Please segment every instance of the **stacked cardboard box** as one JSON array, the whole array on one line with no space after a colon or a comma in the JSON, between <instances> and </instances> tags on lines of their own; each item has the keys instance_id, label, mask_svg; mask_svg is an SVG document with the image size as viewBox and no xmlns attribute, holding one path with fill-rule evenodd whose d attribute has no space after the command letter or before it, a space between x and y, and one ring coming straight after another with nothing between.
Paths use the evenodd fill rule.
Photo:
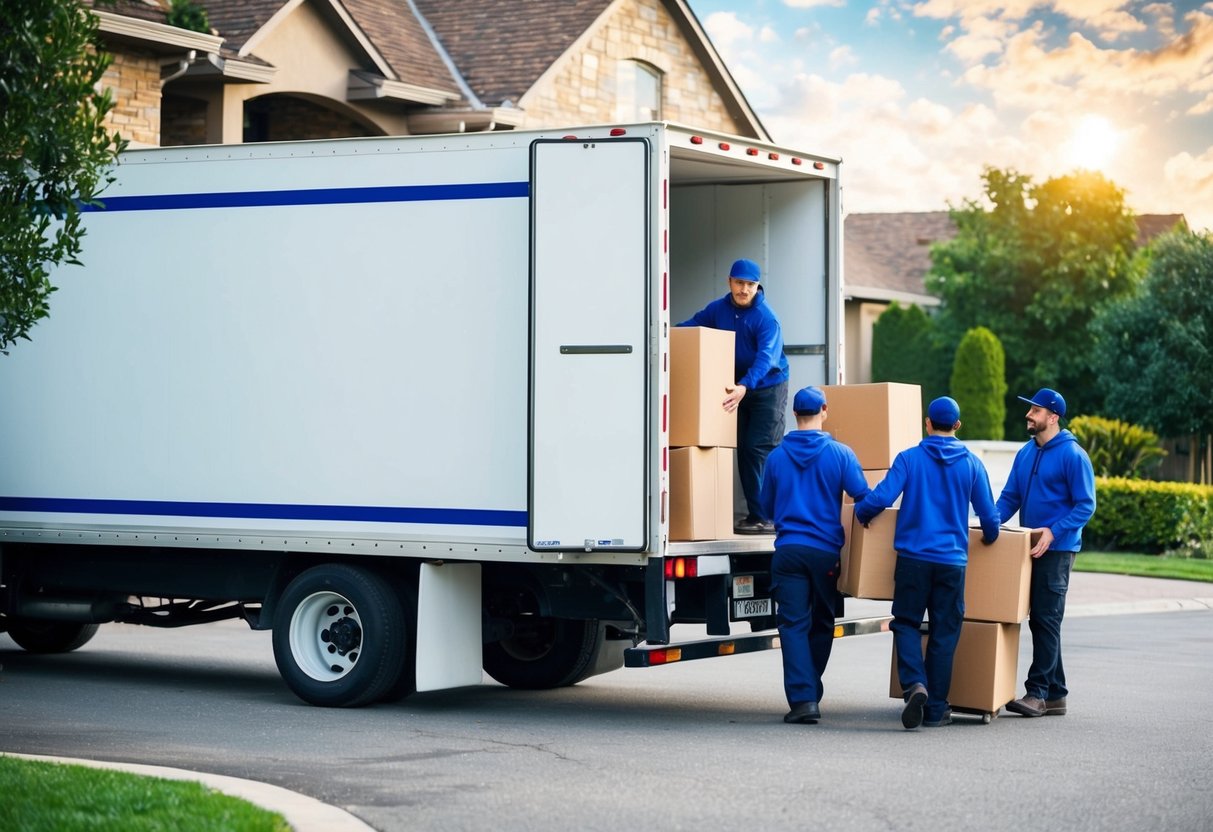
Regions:
<instances>
[{"instance_id":1,"label":"stacked cardboard box","mask_svg":"<svg viewBox=\"0 0 1213 832\"><path fill-rule=\"evenodd\" d=\"M1030 547L1037 539L1029 530L1015 527L1003 527L996 542L988 546L981 543L981 529L970 529L969 554L965 586L965 613L960 640L954 657L952 685L947 699L954 708L994 714L1015 695L1019 638L1022 622L1028 615L1031 571ZM896 675L896 651L894 647L890 696L901 699L902 691Z\"/></svg>"},{"instance_id":2,"label":"stacked cardboard box","mask_svg":"<svg viewBox=\"0 0 1213 832\"><path fill-rule=\"evenodd\" d=\"M671 540L721 539L733 536L733 458L736 445L736 413L726 413L722 406L726 388L734 383L734 332L701 327L676 327L670 330L670 355L669 434L671 447L669 465L670 513L669 532Z\"/></svg>"}]
</instances>

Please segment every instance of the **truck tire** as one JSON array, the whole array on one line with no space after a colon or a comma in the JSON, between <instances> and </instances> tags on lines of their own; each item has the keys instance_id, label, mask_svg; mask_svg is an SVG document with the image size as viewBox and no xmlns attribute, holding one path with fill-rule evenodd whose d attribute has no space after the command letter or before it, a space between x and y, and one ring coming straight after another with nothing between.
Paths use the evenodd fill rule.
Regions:
<instances>
[{"instance_id":1,"label":"truck tire","mask_svg":"<svg viewBox=\"0 0 1213 832\"><path fill-rule=\"evenodd\" d=\"M296 577L287 587L278 604L272 639L276 664L286 684L300 699L314 705L334 707L357 707L374 702L390 690L400 677L407 634L400 600L386 580L371 571L347 565L325 564L311 568Z\"/></svg>"},{"instance_id":2,"label":"truck tire","mask_svg":"<svg viewBox=\"0 0 1213 832\"><path fill-rule=\"evenodd\" d=\"M69 652L79 648L93 638L99 628L99 624L62 621L23 619L10 619L7 626L7 631L14 642L28 652L42 654L49 654Z\"/></svg>"},{"instance_id":3,"label":"truck tire","mask_svg":"<svg viewBox=\"0 0 1213 832\"><path fill-rule=\"evenodd\" d=\"M590 675L603 640L602 631L598 621L524 616L515 620L515 632L507 638L484 645L483 668L494 680L513 688L537 690L573 685Z\"/></svg>"}]
</instances>

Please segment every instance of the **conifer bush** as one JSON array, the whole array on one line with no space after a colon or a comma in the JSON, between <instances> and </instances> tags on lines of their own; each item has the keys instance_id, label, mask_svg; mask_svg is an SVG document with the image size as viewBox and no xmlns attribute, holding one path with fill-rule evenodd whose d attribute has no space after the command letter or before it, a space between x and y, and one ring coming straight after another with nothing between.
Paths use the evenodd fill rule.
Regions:
<instances>
[{"instance_id":1,"label":"conifer bush","mask_svg":"<svg viewBox=\"0 0 1213 832\"><path fill-rule=\"evenodd\" d=\"M962 426L959 435L967 440L1003 440L1006 414L1005 354L1001 343L996 335L986 327L976 327L967 332L957 347L951 379L951 394L960 406Z\"/></svg>"}]
</instances>

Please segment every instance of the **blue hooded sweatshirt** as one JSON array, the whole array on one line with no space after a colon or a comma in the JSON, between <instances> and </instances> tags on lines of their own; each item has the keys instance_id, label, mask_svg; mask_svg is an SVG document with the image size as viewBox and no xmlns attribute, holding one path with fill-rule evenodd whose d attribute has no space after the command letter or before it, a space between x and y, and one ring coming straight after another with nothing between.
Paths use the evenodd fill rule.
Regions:
<instances>
[{"instance_id":1,"label":"blue hooded sweatshirt","mask_svg":"<svg viewBox=\"0 0 1213 832\"><path fill-rule=\"evenodd\" d=\"M680 326L701 326L735 332L735 381L748 389L755 390L774 386L788 380L789 375L788 362L784 354L781 327L773 311L766 305L764 291L760 287L749 307L739 307L733 301L731 293L710 303L690 319L676 325Z\"/></svg>"},{"instance_id":2,"label":"blue hooded sweatshirt","mask_svg":"<svg viewBox=\"0 0 1213 832\"><path fill-rule=\"evenodd\" d=\"M1076 552L1081 549L1082 529L1094 513L1096 504L1093 468L1087 454L1070 430L1062 430L1041 448L1031 439L1017 453L1007 482L998 500L997 506L1001 517L1008 518L1019 511L1019 525L1030 528L1048 527L1055 537L1050 550Z\"/></svg>"},{"instance_id":3,"label":"blue hooded sweatshirt","mask_svg":"<svg viewBox=\"0 0 1213 832\"><path fill-rule=\"evenodd\" d=\"M887 475L855 509L855 517L865 524L903 495L893 544L900 555L943 564L964 566L968 558L968 507L972 505L980 521L984 539L992 543L998 537L1000 520L984 465L954 436L933 435L925 438L916 446L898 454Z\"/></svg>"},{"instance_id":4,"label":"blue hooded sweatshirt","mask_svg":"<svg viewBox=\"0 0 1213 832\"><path fill-rule=\"evenodd\" d=\"M788 433L767 458L760 495L764 515L772 518L776 529L776 546L800 545L837 554L846 540L840 519L843 490L856 499L861 499L870 491L854 452L822 430L797 430Z\"/></svg>"}]
</instances>

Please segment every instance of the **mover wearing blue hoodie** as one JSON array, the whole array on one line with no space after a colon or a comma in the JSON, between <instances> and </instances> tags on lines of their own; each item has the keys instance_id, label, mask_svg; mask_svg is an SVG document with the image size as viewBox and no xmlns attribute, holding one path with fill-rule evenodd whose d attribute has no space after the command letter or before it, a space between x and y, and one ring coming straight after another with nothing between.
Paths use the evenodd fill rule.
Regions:
<instances>
[{"instance_id":1,"label":"mover wearing blue hoodie","mask_svg":"<svg viewBox=\"0 0 1213 832\"><path fill-rule=\"evenodd\" d=\"M960 425L959 405L948 396L931 401L926 422L927 437L915 447L899 453L885 478L855 508L855 517L865 525L902 495L894 538L896 557L891 627L897 652L898 676L907 701L901 721L906 729L950 724L951 718L947 698L950 688L953 658L964 616L964 585L969 543L968 517L970 504L979 518L985 543L992 543L999 534L999 518L984 465L954 436ZM926 613L930 618L930 632L925 657L922 649L920 629Z\"/></svg>"},{"instance_id":2,"label":"mover wearing blue hoodie","mask_svg":"<svg viewBox=\"0 0 1213 832\"><path fill-rule=\"evenodd\" d=\"M1025 416L1028 433L1034 437L1019 450L997 505L1002 517L1010 517L1018 511L1020 525L1041 531L1040 541L1032 548L1029 625L1033 643L1033 659L1027 675L1025 696L1006 704L1008 710L1026 717L1066 714L1067 688L1061 654L1061 630L1069 579L1077 552L1081 549L1083 527L1093 515L1096 505L1094 474L1090 459L1071 432L1060 428L1060 420L1066 413L1065 399L1053 389L1041 388L1033 398L1017 397L1031 406Z\"/></svg>"},{"instance_id":3,"label":"mover wearing blue hoodie","mask_svg":"<svg viewBox=\"0 0 1213 832\"><path fill-rule=\"evenodd\" d=\"M727 412L737 411L737 450L738 472L747 506L747 516L733 527L736 532L746 534L769 534L774 530L769 518L762 514L760 493L765 461L784 436L789 373L780 323L766 302L760 267L752 260L742 258L733 263L729 276L729 292L677 326L700 326L735 332L735 387L727 388L722 404Z\"/></svg>"},{"instance_id":4,"label":"mover wearing blue hoodie","mask_svg":"<svg viewBox=\"0 0 1213 832\"><path fill-rule=\"evenodd\" d=\"M832 649L841 548L845 538L840 516L843 491L860 500L870 491L854 452L821 430L826 417L826 399L819 387L806 387L798 392L792 402L798 425L768 457L761 491L763 515L773 518L776 537L772 567L772 596L777 604L785 694L791 710L783 719L789 723L816 723L820 716L819 703L823 694L822 676Z\"/></svg>"}]
</instances>

